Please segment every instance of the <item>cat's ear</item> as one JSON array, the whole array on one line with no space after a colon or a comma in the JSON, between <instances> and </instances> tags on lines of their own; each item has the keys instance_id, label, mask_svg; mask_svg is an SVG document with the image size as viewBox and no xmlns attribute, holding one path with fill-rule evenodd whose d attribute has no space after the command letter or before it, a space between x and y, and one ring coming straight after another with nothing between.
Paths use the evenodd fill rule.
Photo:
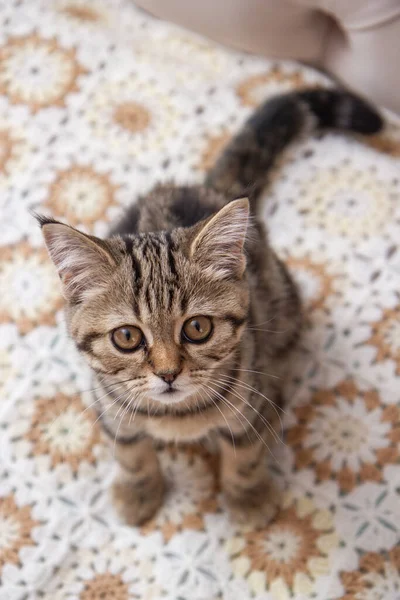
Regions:
<instances>
[{"instance_id":1,"label":"cat's ear","mask_svg":"<svg viewBox=\"0 0 400 600\"><path fill-rule=\"evenodd\" d=\"M106 287L117 264L105 242L96 237L87 235L67 225L39 215L35 215L40 225L49 254L58 271L62 284L64 296L69 300L78 301L88 297L94 292Z\"/></svg>"},{"instance_id":2,"label":"cat's ear","mask_svg":"<svg viewBox=\"0 0 400 600\"><path fill-rule=\"evenodd\" d=\"M242 277L246 264L243 250L249 218L249 202L246 197L229 203L203 225L196 233L190 247L190 257L201 266L204 270L223 278Z\"/></svg>"}]
</instances>

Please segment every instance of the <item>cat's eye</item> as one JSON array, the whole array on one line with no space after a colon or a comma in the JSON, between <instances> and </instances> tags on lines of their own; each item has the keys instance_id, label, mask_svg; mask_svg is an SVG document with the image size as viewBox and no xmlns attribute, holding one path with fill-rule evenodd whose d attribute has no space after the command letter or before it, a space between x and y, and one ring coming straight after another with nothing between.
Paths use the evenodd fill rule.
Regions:
<instances>
[{"instance_id":1,"label":"cat's eye","mask_svg":"<svg viewBox=\"0 0 400 600\"><path fill-rule=\"evenodd\" d=\"M129 325L115 329L111 334L111 338L113 343L117 348L119 350L125 352L131 352L135 350L140 346L144 339L142 331L138 328L134 326L127 326Z\"/></svg>"},{"instance_id":2,"label":"cat's eye","mask_svg":"<svg viewBox=\"0 0 400 600\"><path fill-rule=\"evenodd\" d=\"M212 322L210 318L205 316L196 316L187 320L184 324L182 330L182 335L185 340L192 343L201 343L206 341L210 336L212 332L213 328Z\"/></svg>"}]
</instances>

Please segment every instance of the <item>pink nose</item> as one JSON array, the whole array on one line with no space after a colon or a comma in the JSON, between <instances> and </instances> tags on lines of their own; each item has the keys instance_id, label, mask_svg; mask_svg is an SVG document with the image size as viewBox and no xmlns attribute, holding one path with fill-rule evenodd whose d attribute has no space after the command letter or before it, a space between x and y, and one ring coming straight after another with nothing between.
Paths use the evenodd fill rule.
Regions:
<instances>
[{"instance_id":1,"label":"pink nose","mask_svg":"<svg viewBox=\"0 0 400 600\"><path fill-rule=\"evenodd\" d=\"M171 384L174 382L178 375L179 375L180 371L171 371L173 372L169 372L157 373L157 377L158 376L166 382L166 383Z\"/></svg>"}]
</instances>

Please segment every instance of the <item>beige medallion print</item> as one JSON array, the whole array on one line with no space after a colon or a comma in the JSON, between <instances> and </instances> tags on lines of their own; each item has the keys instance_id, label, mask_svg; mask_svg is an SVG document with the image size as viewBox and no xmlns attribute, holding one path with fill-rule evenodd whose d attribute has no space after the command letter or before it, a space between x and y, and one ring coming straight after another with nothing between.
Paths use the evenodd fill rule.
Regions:
<instances>
[{"instance_id":1,"label":"beige medallion print","mask_svg":"<svg viewBox=\"0 0 400 600\"><path fill-rule=\"evenodd\" d=\"M394 308L383 310L382 318L378 321L371 323L372 332L372 336L364 343L375 347L377 351L375 360L379 363L389 359L394 361L396 369L396 374L400 376L400 304Z\"/></svg>"},{"instance_id":2,"label":"beige medallion print","mask_svg":"<svg viewBox=\"0 0 400 600\"><path fill-rule=\"evenodd\" d=\"M33 113L50 106L64 106L67 95L72 92L78 91L78 77L87 72L77 61L76 50L63 48L55 39L46 39L33 34L26 36L9 38L0 49L0 93L6 95L11 103L28 105Z\"/></svg>"},{"instance_id":3,"label":"beige medallion print","mask_svg":"<svg viewBox=\"0 0 400 600\"><path fill-rule=\"evenodd\" d=\"M341 579L345 592L341 600L387 600L391 599L396 600L400 597L400 546L387 552L379 553L371 552L363 555L360 560L359 568L355 571L341 572Z\"/></svg>"},{"instance_id":4,"label":"beige medallion print","mask_svg":"<svg viewBox=\"0 0 400 600\"><path fill-rule=\"evenodd\" d=\"M310 403L293 408L297 419L297 424L287 430L287 440L295 454L296 469L313 468L318 481L330 479L336 480L342 492L349 492L359 483L365 481L382 481L382 466L397 462L399 455L398 440L399 436L400 416L398 407L382 407L378 394L373 390L367 391L359 390L353 381L347 380L330 389L322 389L315 393Z\"/></svg>"},{"instance_id":5,"label":"beige medallion print","mask_svg":"<svg viewBox=\"0 0 400 600\"><path fill-rule=\"evenodd\" d=\"M128 585L122 580L121 576L107 572L102 574L96 575L92 580L85 582L84 590L79 594L79 600L130 600L131 597L129 593Z\"/></svg>"},{"instance_id":6,"label":"beige medallion print","mask_svg":"<svg viewBox=\"0 0 400 600\"><path fill-rule=\"evenodd\" d=\"M255 107L268 97L277 93L282 93L297 88L304 87L305 83L303 74L299 71L288 73L283 72L278 66L269 71L264 73L254 75L247 78L236 87L236 92L243 105L251 107Z\"/></svg>"},{"instance_id":7,"label":"beige medallion print","mask_svg":"<svg viewBox=\"0 0 400 600\"><path fill-rule=\"evenodd\" d=\"M86 24L89 23L100 21L102 18L101 14L97 12L94 8L82 2L78 3L70 2L72 3L67 3L59 9L62 13L71 18Z\"/></svg>"},{"instance_id":8,"label":"beige medallion print","mask_svg":"<svg viewBox=\"0 0 400 600\"><path fill-rule=\"evenodd\" d=\"M43 205L50 210L52 215L74 226L83 224L90 228L98 221L107 220L107 212L110 207L116 205L115 196L118 186L111 183L109 175L98 172L89 166L74 165L66 170L57 172L54 182L50 186L47 199Z\"/></svg>"},{"instance_id":9,"label":"beige medallion print","mask_svg":"<svg viewBox=\"0 0 400 600\"><path fill-rule=\"evenodd\" d=\"M304 216L308 226L324 230L331 235L341 235L354 240L380 233L392 217L393 209L399 197L399 193L394 182L383 187L378 175L370 171L362 171L352 166L343 164L335 168L319 170L317 174L303 182L296 202L300 213Z\"/></svg>"},{"instance_id":10,"label":"beige medallion print","mask_svg":"<svg viewBox=\"0 0 400 600\"><path fill-rule=\"evenodd\" d=\"M114 120L116 124L134 134L145 130L150 125L151 119L151 114L144 106L135 102L124 102L115 106L114 115Z\"/></svg>"},{"instance_id":11,"label":"beige medallion print","mask_svg":"<svg viewBox=\"0 0 400 600\"><path fill-rule=\"evenodd\" d=\"M67 396L60 393L51 398L40 398L35 401L35 408L29 429L25 435L25 439L32 443L32 454L37 455L46 454L50 456L53 467L63 463L69 464L73 471L77 471L81 462L85 461L95 464L96 458L93 452L94 446L100 443L100 429L92 412L86 409L79 396Z\"/></svg>"},{"instance_id":12,"label":"beige medallion print","mask_svg":"<svg viewBox=\"0 0 400 600\"><path fill-rule=\"evenodd\" d=\"M245 576L253 593L259 594L268 590L273 600L281 600L297 595L312 593L319 576L329 573L331 562L331 553L338 545L339 541L335 532L331 511L318 509L310 498L300 498L295 500L290 493L285 493L282 508L276 517L266 529L255 531L239 536L228 542L227 548L230 553L234 572Z\"/></svg>"},{"instance_id":13,"label":"beige medallion print","mask_svg":"<svg viewBox=\"0 0 400 600\"><path fill-rule=\"evenodd\" d=\"M18 245L0 247L0 288L2 292L0 296L0 323L14 322L21 333L26 333L38 325L54 325L56 321L56 312L64 305L60 293L58 277L54 269L49 263L47 251L43 248L37 249L24 242Z\"/></svg>"},{"instance_id":14,"label":"beige medallion print","mask_svg":"<svg viewBox=\"0 0 400 600\"><path fill-rule=\"evenodd\" d=\"M289 257L286 262L290 268L291 272L301 291L306 310L310 312L324 308L331 295L334 291L334 277L328 273L327 264L315 262L308 257L297 258L293 257Z\"/></svg>"},{"instance_id":15,"label":"beige medallion print","mask_svg":"<svg viewBox=\"0 0 400 600\"><path fill-rule=\"evenodd\" d=\"M15 498L11 495L6 497L0 498L0 574L3 567L6 563L19 564L19 552L23 547L36 545L32 538L32 529L40 523L31 518L31 506L25 506L19 507L16 503Z\"/></svg>"}]
</instances>

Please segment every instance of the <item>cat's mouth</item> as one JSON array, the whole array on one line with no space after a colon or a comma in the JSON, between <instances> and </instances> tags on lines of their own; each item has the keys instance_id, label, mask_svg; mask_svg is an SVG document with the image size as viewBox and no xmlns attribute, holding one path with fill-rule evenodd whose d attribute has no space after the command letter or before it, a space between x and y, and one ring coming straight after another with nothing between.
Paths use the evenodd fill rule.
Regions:
<instances>
[{"instance_id":1,"label":"cat's mouth","mask_svg":"<svg viewBox=\"0 0 400 600\"><path fill-rule=\"evenodd\" d=\"M175 386L170 386L161 391L153 392L151 396L153 400L158 401L162 403L169 404L173 404L181 402L191 394L190 390L185 389Z\"/></svg>"}]
</instances>

